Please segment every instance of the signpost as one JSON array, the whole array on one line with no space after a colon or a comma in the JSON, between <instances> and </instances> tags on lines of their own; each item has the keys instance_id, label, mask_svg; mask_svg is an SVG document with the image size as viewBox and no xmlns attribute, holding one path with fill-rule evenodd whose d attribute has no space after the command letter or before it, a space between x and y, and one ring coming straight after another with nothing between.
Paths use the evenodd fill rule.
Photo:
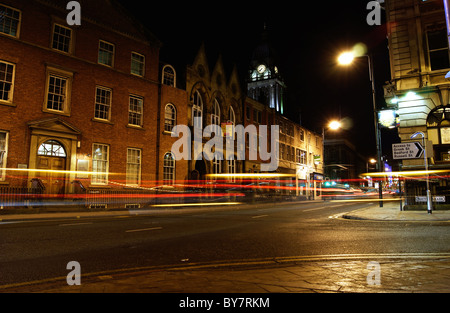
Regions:
<instances>
[{"instance_id":1,"label":"signpost","mask_svg":"<svg viewBox=\"0 0 450 313\"><path fill-rule=\"evenodd\" d=\"M419 142L410 142L412 143L407 143L393 144L393 159L395 160L416 159L421 158L423 155L425 149L424 148Z\"/></svg>"}]
</instances>

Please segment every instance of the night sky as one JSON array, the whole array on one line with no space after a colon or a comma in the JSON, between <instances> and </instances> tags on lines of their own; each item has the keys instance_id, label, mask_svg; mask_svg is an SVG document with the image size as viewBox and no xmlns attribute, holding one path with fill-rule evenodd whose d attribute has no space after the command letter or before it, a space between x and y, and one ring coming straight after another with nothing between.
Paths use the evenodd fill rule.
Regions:
<instances>
[{"instance_id":1,"label":"night sky","mask_svg":"<svg viewBox=\"0 0 450 313\"><path fill-rule=\"evenodd\" d=\"M366 58L359 58L352 67L344 68L336 65L336 58L340 51L351 49L356 43L363 42L374 55L375 77L377 91L378 107L384 106L382 85L390 79L384 10L381 26L369 26L365 20L370 11L365 8L369 1L361 0L331 1L215 1L151 2L132 0L120 0L162 43L161 61L173 64L179 72L187 64L191 64L202 42L205 42L206 53L213 63L222 55L226 70L230 71L235 63L238 67L241 80L245 80L253 50L259 42L265 24L269 32L271 43L278 55L280 62L278 67L288 87L288 100L285 110L286 116L312 130L320 132L329 120L341 118L351 122L351 128L346 131L342 131L342 135L354 143L359 153L366 157L376 156L375 135L372 105L371 88ZM392 140L396 137L393 131L383 131L383 154L389 154Z\"/></svg>"}]
</instances>

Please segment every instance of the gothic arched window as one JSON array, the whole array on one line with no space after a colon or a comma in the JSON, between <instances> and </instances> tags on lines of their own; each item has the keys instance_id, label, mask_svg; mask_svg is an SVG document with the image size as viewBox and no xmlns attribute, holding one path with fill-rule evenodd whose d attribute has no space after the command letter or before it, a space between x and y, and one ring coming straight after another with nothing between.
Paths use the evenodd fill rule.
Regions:
<instances>
[{"instance_id":1,"label":"gothic arched window","mask_svg":"<svg viewBox=\"0 0 450 313\"><path fill-rule=\"evenodd\" d=\"M211 115L211 124L220 125L220 107L219 103L217 99L215 99L213 105Z\"/></svg>"},{"instance_id":2,"label":"gothic arched window","mask_svg":"<svg viewBox=\"0 0 450 313\"><path fill-rule=\"evenodd\" d=\"M203 101L200 93L197 89L194 94L193 97L192 118L192 124L193 126L201 129L202 127L203 106Z\"/></svg>"}]
</instances>

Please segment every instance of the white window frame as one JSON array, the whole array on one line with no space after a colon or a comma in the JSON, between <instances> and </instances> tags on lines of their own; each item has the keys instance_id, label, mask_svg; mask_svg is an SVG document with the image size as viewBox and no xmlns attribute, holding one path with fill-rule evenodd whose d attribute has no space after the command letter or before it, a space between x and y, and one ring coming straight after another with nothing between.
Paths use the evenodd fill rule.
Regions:
<instances>
[{"instance_id":1,"label":"white window frame","mask_svg":"<svg viewBox=\"0 0 450 313\"><path fill-rule=\"evenodd\" d=\"M0 130L0 135L4 136L4 147L0 147L0 181L5 181L6 177L7 158L8 154L9 134L9 132Z\"/></svg>"},{"instance_id":2,"label":"white window frame","mask_svg":"<svg viewBox=\"0 0 450 313\"><path fill-rule=\"evenodd\" d=\"M168 103L167 105L166 103L164 114L164 131L168 132L172 132L173 129L176 125L177 115L177 111L175 105L171 104L173 103ZM168 108L171 108L170 116L168 116Z\"/></svg>"},{"instance_id":3,"label":"white window frame","mask_svg":"<svg viewBox=\"0 0 450 313\"><path fill-rule=\"evenodd\" d=\"M174 185L175 181L176 169L176 161L174 156L172 152L168 152L164 154L163 161L163 181L165 185ZM172 159L171 158L170 163L166 162L166 156L168 156L170 155Z\"/></svg>"},{"instance_id":4,"label":"white window frame","mask_svg":"<svg viewBox=\"0 0 450 313\"><path fill-rule=\"evenodd\" d=\"M144 77L145 73L145 56L139 53L132 51L131 54L131 60L130 73L133 75L140 77ZM140 71L139 69L139 73L134 72L133 70L134 70L133 66L134 64L139 65ZM133 57L135 56L143 59L141 60L137 60L137 59Z\"/></svg>"},{"instance_id":5,"label":"white window frame","mask_svg":"<svg viewBox=\"0 0 450 313\"><path fill-rule=\"evenodd\" d=\"M99 40L98 51L98 64L100 64L109 67L114 67L115 51L115 45L111 43L104 40ZM103 60L103 55L101 59L101 52L107 53L111 53L111 64L105 63L104 64L105 60ZM104 44L112 47L112 51L110 51L104 48L102 48L102 43Z\"/></svg>"},{"instance_id":6,"label":"white window frame","mask_svg":"<svg viewBox=\"0 0 450 313\"><path fill-rule=\"evenodd\" d=\"M129 98L128 122L128 125L136 127L142 127L143 125L143 116L144 98L140 96L134 95L130 95ZM131 102L135 100L141 103L137 106L137 111L135 108L131 107L135 104ZM138 119L138 123L131 123L135 121L130 120L133 118Z\"/></svg>"},{"instance_id":7,"label":"white window frame","mask_svg":"<svg viewBox=\"0 0 450 313\"><path fill-rule=\"evenodd\" d=\"M112 89L107 87L100 86L96 86L95 97L94 115L94 119L98 120L109 121L110 121L111 117L112 96ZM97 102L97 98L98 90L102 90L106 92L109 92L109 99L108 103ZM108 108L107 114L107 118L101 117L99 117L100 113L105 111L103 111L97 110L97 105L103 106L107 108Z\"/></svg>"},{"instance_id":8,"label":"white window frame","mask_svg":"<svg viewBox=\"0 0 450 313\"><path fill-rule=\"evenodd\" d=\"M92 167L91 184L96 185L108 185L109 167L109 159L110 149L109 145L105 144L97 143L93 143L92 148ZM103 149L100 152L104 152L103 147L106 151L106 158L104 158L102 153L102 158L95 159L96 153L96 150L99 148ZM98 171L98 163L104 164L105 171Z\"/></svg>"},{"instance_id":9,"label":"white window frame","mask_svg":"<svg viewBox=\"0 0 450 313\"><path fill-rule=\"evenodd\" d=\"M162 70L162 84L176 88L176 72L174 68L170 65L165 65ZM172 73L168 73L167 71L168 69L172 71Z\"/></svg>"},{"instance_id":10,"label":"white window frame","mask_svg":"<svg viewBox=\"0 0 450 313\"><path fill-rule=\"evenodd\" d=\"M19 18L18 19L10 18L12 17L8 17L4 20L8 20L10 23L10 27L12 23L12 20L16 20L17 22L17 28L15 29L16 33L14 35L12 34L0 31L0 34L16 38L19 38L20 36L21 22L22 17L22 13L21 11L9 6L2 4L0 4L0 8L2 7L7 10L9 10L8 9L16 12L19 14ZM3 24L0 26L4 26Z\"/></svg>"},{"instance_id":11,"label":"white window frame","mask_svg":"<svg viewBox=\"0 0 450 313\"><path fill-rule=\"evenodd\" d=\"M73 33L73 30L70 28L57 23L54 23L53 26L52 39L51 44L51 48L57 51L70 54L71 52L72 54ZM70 31L70 35L69 40L67 51L60 49L59 49L53 45L55 45L55 34L56 28L57 26L63 29L69 30ZM57 34L58 36L63 38L67 38L67 36L61 34Z\"/></svg>"},{"instance_id":12,"label":"white window frame","mask_svg":"<svg viewBox=\"0 0 450 313\"><path fill-rule=\"evenodd\" d=\"M15 77L15 68L16 68L15 64L1 60L0 59L0 63L2 63L6 65L6 67L11 66L12 66L12 78L10 83L11 85L10 89L8 93L8 98L9 99L5 100L0 99L0 104L7 104L11 105L13 102L14 89ZM0 81L5 82L3 83L8 83L10 82L6 81L6 78L0 77Z\"/></svg>"},{"instance_id":13,"label":"white window frame","mask_svg":"<svg viewBox=\"0 0 450 313\"><path fill-rule=\"evenodd\" d=\"M66 115L70 115L71 109L71 93L72 89L73 73L59 69L53 68L47 68L46 90L43 111L50 113ZM65 80L65 84L64 93L59 94L55 93L56 96L63 96L63 101L61 110L47 107L49 106L49 97L51 90L50 91L51 86L50 81L51 83L51 77L55 78L53 79Z\"/></svg>"},{"instance_id":14,"label":"white window frame","mask_svg":"<svg viewBox=\"0 0 450 313\"><path fill-rule=\"evenodd\" d=\"M142 153L142 149L134 148L127 148L127 153L126 176L126 186L140 186L141 182L141 173Z\"/></svg>"}]
</instances>

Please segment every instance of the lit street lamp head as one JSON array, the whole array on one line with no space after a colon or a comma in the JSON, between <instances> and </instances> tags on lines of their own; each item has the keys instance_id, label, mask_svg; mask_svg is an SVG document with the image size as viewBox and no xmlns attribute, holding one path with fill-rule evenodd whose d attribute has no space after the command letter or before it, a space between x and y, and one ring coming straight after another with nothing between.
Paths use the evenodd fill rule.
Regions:
<instances>
[{"instance_id":1,"label":"lit street lamp head","mask_svg":"<svg viewBox=\"0 0 450 313\"><path fill-rule=\"evenodd\" d=\"M352 52L345 52L341 54L340 55L338 58L338 62L340 65L347 66L353 63L353 62L355 58L355 54Z\"/></svg>"},{"instance_id":2,"label":"lit street lamp head","mask_svg":"<svg viewBox=\"0 0 450 313\"><path fill-rule=\"evenodd\" d=\"M341 128L342 126L341 122L337 121L333 121L329 123L329 128L332 130L337 130Z\"/></svg>"}]
</instances>

